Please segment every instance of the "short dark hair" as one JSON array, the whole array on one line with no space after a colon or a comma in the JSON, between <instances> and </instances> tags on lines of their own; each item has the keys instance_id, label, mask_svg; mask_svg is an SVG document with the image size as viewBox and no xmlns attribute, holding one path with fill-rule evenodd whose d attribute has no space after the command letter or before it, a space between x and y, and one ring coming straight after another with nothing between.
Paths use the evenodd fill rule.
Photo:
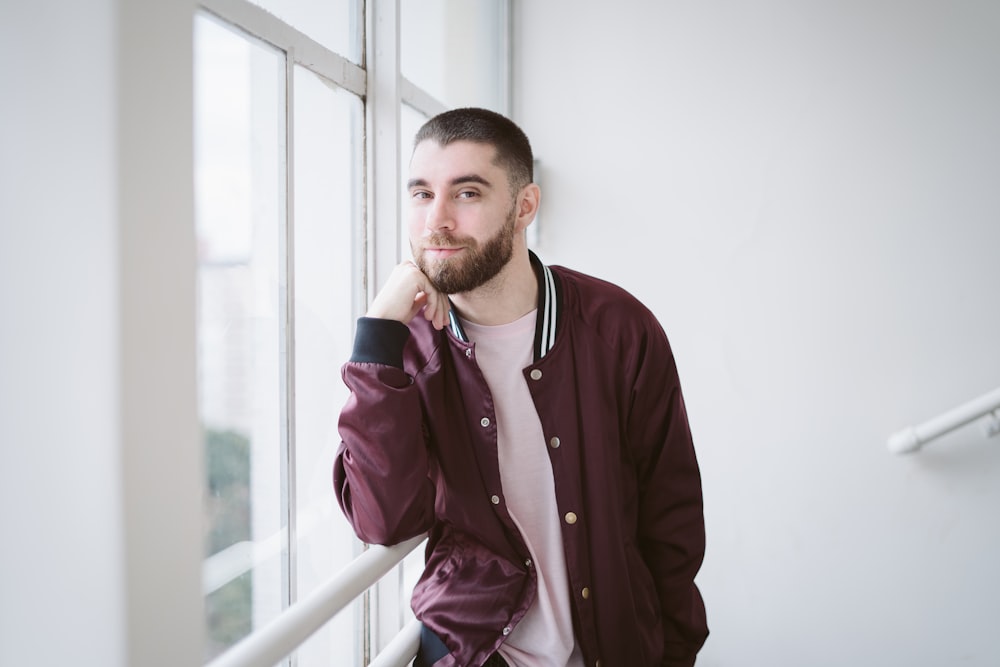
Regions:
<instances>
[{"instance_id":1,"label":"short dark hair","mask_svg":"<svg viewBox=\"0 0 1000 667\"><path fill-rule=\"evenodd\" d=\"M525 186L533 181L533 155L529 140L523 131L513 121L498 113L483 108L458 108L441 113L427 121L420 129L414 138L414 148L425 140L432 139L442 146L458 141L468 141L490 145L496 149L494 163L506 170L512 191L515 195Z\"/></svg>"}]
</instances>

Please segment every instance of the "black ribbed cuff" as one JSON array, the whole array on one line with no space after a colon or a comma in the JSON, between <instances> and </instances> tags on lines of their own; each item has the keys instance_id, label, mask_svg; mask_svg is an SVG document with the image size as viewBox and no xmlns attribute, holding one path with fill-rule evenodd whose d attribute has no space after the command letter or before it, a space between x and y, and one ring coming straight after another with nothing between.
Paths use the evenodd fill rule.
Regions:
<instances>
[{"instance_id":1,"label":"black ribbed cuff","mask_svg":"<svg viewBox=\"0 0 1000 667\"><path fill-rule=\"evenodd\" d=\"M362 317L358 319L354 343L353 353L350 361L358 363L375 363L393 366L403 370L403 349L410 335L408 327L399 321L379 318Z\"/></svg>"}]
</instances>

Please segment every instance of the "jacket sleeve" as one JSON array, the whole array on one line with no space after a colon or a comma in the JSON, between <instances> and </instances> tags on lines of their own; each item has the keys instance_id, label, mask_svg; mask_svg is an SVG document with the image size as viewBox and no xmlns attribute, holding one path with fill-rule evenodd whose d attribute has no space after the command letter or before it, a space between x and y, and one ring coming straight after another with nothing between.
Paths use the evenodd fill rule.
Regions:
<instances>
[{"instance_id":1,"label":"jacket sleeve","mask_svg":"<svg viewBox=\"0 0 1000 667\"><path fill-rule=\"evenodd\" d=\"M427 531L432 526L434 509L434 490L428 476L428 456L423 434L420 398L412 378L403 369L403 349L410 335L406 326L398 322L362 317L358 323L353 355L341 372L351 393L340 415L339 430L342 440L334 465L333 482L340 505L359 538L367 543L389 545L398 543Z\"/></svg>"},{"instance_id":2,"label":"jacket sleeve","mask_svg":"<svg viewBox=\"0 0 1000 667\"><path fill-rule=\"evenodd\" d=\"M675 363L667 338L659 324L650 316L640 345L632 360L635 382L633 386L628 423L630 441L635 449L639 489L638 543L643 557L655 580L663 615L665 642L663 667L691 667L708 634L704 603L694 580L704 558L705 536L701 480Z\"/></svg>"}]
</instances>

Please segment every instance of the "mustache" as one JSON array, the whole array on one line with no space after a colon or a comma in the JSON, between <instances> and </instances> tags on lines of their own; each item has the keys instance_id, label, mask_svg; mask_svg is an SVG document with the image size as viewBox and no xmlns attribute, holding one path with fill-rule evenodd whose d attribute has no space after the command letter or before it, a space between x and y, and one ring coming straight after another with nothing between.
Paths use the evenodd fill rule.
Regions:
<instances>
[{"instance_id":1,"label":"mustache","mask_svg":"<svg viewBox=\"0 0 1000 667\"><path fill-rule=\"evenodd\" d=\"M448 234L440 233L435 233L422 240L421 245L423 247L448 248L464 246L471 246L475 245L469 238L457 237Z\"/></svg>"}]
</instances>

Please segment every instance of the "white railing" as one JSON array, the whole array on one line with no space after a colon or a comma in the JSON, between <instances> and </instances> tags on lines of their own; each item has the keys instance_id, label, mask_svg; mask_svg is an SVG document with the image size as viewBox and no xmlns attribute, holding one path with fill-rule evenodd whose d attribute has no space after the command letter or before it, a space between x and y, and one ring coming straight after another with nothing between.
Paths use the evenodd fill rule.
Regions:
<instances>
[{"instance_id":1,"label":"white railing","mask_svg":"<svg viewBox=\"0 0 1000 667\"><path fill-rule=\"evenodd\" d=\"M419 536L392 547L371 546L339 573L312 594L292 605L273 621L235 645L210 663L206 667L271 667L290 654L316 631L386 574L424 541L425 536ZM410 623L371 664L383 667L403 667L414 657L419 639L419 624Z\"/></svg>"},{"instance_id":2,"label":"white railing","mask_svg":"<svg viewBox=\"0 0 1000 667\"><path fill-rule=\"evenodd\" d=\"M369 667L400 667L409 663L415 656L419 647L421 623L417 620L413 620L403 628L369 665Z\"/></svg>"},{"instance_id":3,"label":"white railing","mask_svg":"<svg viewBox=\"0 0 1000 667\"><path fill-rule=\"evenodd\" d=\"M919 425L905 428L889 437L887 445L891 453L900 454L914 452L928 442L979 418L1000 411L1000 387L986 394ZM994 414L991 420L985 427L987 435L995 435L1000 433L1000 419Z\"/></svg>"}]
</instances>

